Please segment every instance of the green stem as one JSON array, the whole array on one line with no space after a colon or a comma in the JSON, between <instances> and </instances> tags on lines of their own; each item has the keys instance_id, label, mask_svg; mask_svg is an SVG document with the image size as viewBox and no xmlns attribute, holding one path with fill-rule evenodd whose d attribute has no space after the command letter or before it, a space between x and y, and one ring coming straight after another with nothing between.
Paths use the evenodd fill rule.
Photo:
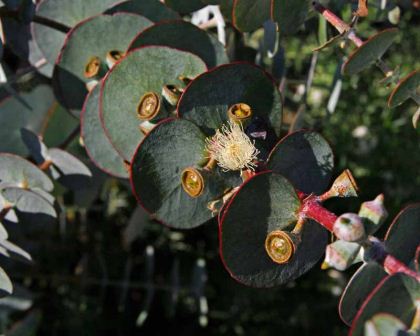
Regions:
<instances>
[{"instance_id":1,"label":"green stem","mask_svg":"<svg viewBox=\"0 0 420 336\"><path fill-rule=\"evenodd\" d=\"M79 134L80 132L80 125L77 125L73 130L67 137L58 147L61 149L66 149Z\"/></svg>"}]
</instances>

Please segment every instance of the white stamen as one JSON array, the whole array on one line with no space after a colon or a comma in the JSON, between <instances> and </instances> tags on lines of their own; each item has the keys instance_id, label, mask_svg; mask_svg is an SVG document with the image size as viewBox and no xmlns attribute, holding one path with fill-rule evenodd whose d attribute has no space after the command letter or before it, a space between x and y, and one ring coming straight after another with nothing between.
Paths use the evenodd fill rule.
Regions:
<instances>
[{"instance_id":1,"label":"white stamen","mask_svg":"<svg viewBox=\"0 0 420 336\"><path fill-rule=\"evenodd\" d=\"M223 125L221 129L216 131L216 134L211 138L206 140L206 149L208 152L210 157L215 159L220 167L222 167L224 171L246 169L254 170L256 166L253 161L257 159L259 152L255 147L254 144L247 135L243 131L242 125L230 122L227 125Z\"/></svg>"}]
</instances>

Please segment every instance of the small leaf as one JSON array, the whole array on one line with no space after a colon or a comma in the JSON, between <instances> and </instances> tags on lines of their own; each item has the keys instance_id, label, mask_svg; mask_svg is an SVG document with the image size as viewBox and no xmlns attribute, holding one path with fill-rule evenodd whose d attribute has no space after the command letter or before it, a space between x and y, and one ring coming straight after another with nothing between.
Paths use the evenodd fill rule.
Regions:
<instances>
[{"instance_id":1,"label":"small leaf","mask_svg":"<svg viewBox=\"0 0 420 336\"><path fill-rule=\"evenodd\" d=\"M22 286L16 283L12 294L4 298L0 299L0 305L1 309L7 312L24 311L28 310L33 304L33 295L29 290Z\"/></svg>"},{"instance_id":2,"label":"small leaf","mask_svg":"<svg viewBox=\"0 0 420 336\"><path fill-rule=\"evenodd\" d=\"M10 279L3 269L3 268L0 267L0 297L3 297L9 294L12 294L13 290L13 286L11 281Z\"/></svg>"},{"instance_id":3,"label":"small leaf","mask_svg":"<svg viewBox=\"0 0 420 336\"><path fill-rule=\"evenodd\" d=\"M146 212L141 206L137 206L129 218L127 226L124 228L123 235L124 244L128 247L135 241L144 234L144 230L147 224L150 223L150 216Z\"/></svg>"},{"instance_id":4,"label":"small leaf","mask_svg":"<svg viewBox=\"0 0 420 336\"><path fill-rule=\"evenodd\" d=\"M100 85L97 85L89 94L86 98L81 115L81 135L88 155L96 166L105 172L111 175L123 178L128 178L128 173L122 157L118 153L112 145L106 135L101 122L99 112L99 101Z\"/></svg>"},{"instance_id":5,"label":"small leaf","mask_svg":"<svg viewBox=\"0 0 420 336\"><path fill-rule=\"evenodd\" d=\"M339 305L339 313L341 318L347 325L351 325L353 320L365 299L381 280L386 277L386 273L381 266L373 262L363 264L353 275L346 287L341 297Z\"/></svg>"},{"instance_id":6,"label":"small leaf","mask_svg":"<svg viewBox=\"0 0 420 336\"><path fill-rule=\"evenodd\" d=\"M405 325L411 325L413 319L416 313L417 307L417 303L420 298L420 284L416 279L401 273L392 274L383 279L369 295L363 304L353 321L349 336L363 336L365 323L378 313L388 313L395 316L398 316Z\"/></svg>"},{"instance_id":7,"label":"small leaf","mask_svg":"<svg viewBox=\"0 0 420 336\"><path fill-rule=\"evenodd\" d=\"M395 28L391 28L382 31L372 36L366 41L350 55L348 59L345 63L343 69L343 73L347 75L353 75L358 73L362 71L374 63L383 56L383 55L392 44L395 39L398 35L399 31Z\"/></svg>"},{"instance_id":8,"label":"small leaf","mask_svg":"<svg viewBox=\"0 0 420 336\"><path fill-rule=\"evenodd\" d=\"M5 240L8 239L8 233L3 224L0 221L0 242Z\"/></svg>"},{"instance_id":9,"label":"small leaf","mask_svg":"<svg viewBox=\"0 0 420 336\"><path fill-rule=\"evenodd\" d=\"M2 126L2 131L0 134L0 151L5 151L20 155L27 155L27 149L21 138L20 128L26 128L38 134L42 129L47 114L54 101L54 96L50 87L46 85L39 85L31 91L27 93L20 93L21 98L30 105L23 105L18 99L11 97L5 98L0 104L1 113L0 114L0 123Z\"/></svg>"},{"instance_id":10,"label":"small leaf","mask_svg":"<svg viewBox=\"0 0 420 336\"><path fill-rule=\"evenodd\" d=\"M70 1L64 0L48 0L38 4L36 11L36 16L48 19L57 24L60 30L38 23L32 22L31 27L37 45L48 63L53 65L65 41L66 34L70 29L80 22L86 19L102 12L115 3L115 0L74 0ZM52 72L47 74L50 78Z\"/></svg>"},{"instance_id":11,"label":"small leaf","mask_svg":"<svg viewBox=\"0 0 420 336\"><path fill-rule=\"evenodd\" d=\"M27 189L41 189L45 191L52 191L53 187L53 184L49 177L41 170L36 166L30 162L16 155L5 153L0 153L0 183L8 183L8 185Z\"/></svg>"},{"instance_id":12,"label":"small leaf","mask_svg":"<svg viewBox=\"0 0 420 336\"><path fill-rule=\"evenodd\" d=\"M264 31L264 48L268 53L269 57L273 57L277 52L278 48L279 35L277 31L277 27L275 23L271 20L266 20L263 25Z\"/></svg>"},{"instance_id":13,"label":"small leaf","mask_svg":"<svg viewBox=\"0 0 420 336\"><path fill-rule=\"evenodd\" d=\"M57 216L55 209L49 202L35 192L18 188L10 187L0 190L0 193L7 202L12 205L20 221L26 222L30 225L38 225L44 223L52 223Z\"/></svg>"},{"instance_id":14,"label":"small leaf","mask_svg":"<svg viewBox=\"0 0 420 336\"><path fill-rule=\"evenodd\" d=\"M33 159L37 164L41 164L45 161L48 154L48 149L39 136L30 130L22 127L21 132L22 140L25 144L30 154Z\"/></svg>"},{"instance_id":15,"label":"small leaf","mask_svg":"<svg viewBox=\"0 0 420 336\"><path fill-rule=\"evenodd\" d=\"M130 161L139 142L144 136L139 128L140 122L137 110L142 97L147 93L155 93L160 99L162 90L164 85L174 85L179 87L184 84L178 77L183 76L191 79L207 69L204 62L196 56L190 53L166 47L150 46L134 50L128 53L121 62L117 63L109 73L102 84L101 93L101 117L106 133L114 147L126 161Z\"/></svg>"},{"instance_id":16,"label":"small leaf","mask_svg":"<svg viewBox=\"0 0 420 336\"><path fill-rule=\"evenodd\" d=\"M286 177L297 189L308 194L313 193L319 194L325 191L329 185L334 165L334 156L331 148L327 141L317 132L301 130L288 135L279 141L272 151L267 161L267 168Z\"/></svg>"},{"instance_id":17,"label":"small leaf","mask_svg":"<svg viewBox=\"0 0 420 336\"><path fill-rule=\"evenodd\" d=\"M49 150L49 158L52 162L53 165L50 168L50 170L55 169L56 171L54 175L56 174L55 179L62 184L67 187L71 189L83 189L92 177L92 174L88 167L81 161L77 158L71 154L61 149L57 148L53 148Z\"/></svg>"},{"instance_id":18,"label":"small leaf","mask_svg":"<svg viewBox=\"0 0 420 336\"><path fill-rule=\"evenodd\" d=\"M25 261L32 261L32 258L29 253L24 250L23 249L7 240L3 240L5 241L0 241L0 246L6 249L7 251L11 253L11 255L10 256L18 259L22 259Z\"/></svg>"},{"instance_id":19,"label":"small leaf","mask_svg":"<svg viewBox=\"0 0 420 336\"><path fill-rule=\"evenodd\" d=\"M281 35L287 35L295 33L302 25L306 18L309 8L309 1L305 0L296 0L292 1L288 0L272 0L271 11L271 17L273 21L277 22L279 31Z\"/></svg>"},{"instance_id":20,"label":"small leaf","mask_svg":"<svg viewBox=\"0 0 420 336\"><path fill-rule=\"evenodd\" d=\"M123 53L125 53L131 40L141 31L152 24L151 21L141 16L127 13L117 13L111 16L107 15L95 16L84 21L69 32L58 57L54 72L53 79L55 94L61 104L72 111L75 115L79 114L88 91L85 85L93 79L91 78L86 78L85 71L88 60L93 57L97 57L105 74L108 71L107 58L108 53L113 50ZM107 39L100 39L99 36L107 36ZM99 73L97 77L103 77Z\"/></svg>"},{"instance_id":21,"label":"small leaf","mask_svg":"<svg viewBox=\"0 0 420 336\"><path fill-rule=\"evenodd\" d=\"M388 99L388 105L391 109L401 104L406 100L410 98L414 98L415 96L419 94L418 92L420 85L420 70L415 70L403 78L399 82L393 90L390 95Z\"/></svg>"},{"instance_id":22,"label":"small leaf","mask_svg":"<svg viewBox=\"0 0 420 336\"><path fill-rule=\"evenodd\" d=\"M190 52L200 57L206 64L208 68L229 62L224 46L212 35L188 22L180 20L174 21L159 23L152 26L139 33L130 44L129 51L143 46L152 45L166 46L181 50Z\"/></svg>"},{"instance_id":23,"label":"small leaf","mask_svg":"<svg viewBox=\"0 0 420 336\"><path fill-rule=\"evenodd\" d=\"M235 28L242 32L247 32L255 30L261 27L266 20L270 19L270 12L271 0L261 0L257 1L251 0L235 0L233 6L232 17L232 21Z\"/></svg>"},{"instance_id":24,"label":"small leaf","mask_svg":"<svg viewBox=\"0 0 420 336\"><path fill-rule=\"evenodd\" d=\"M224 175L216 168L214 172L202 171L203 181L202 194L197 197L191 197L183 188L181 179L182 173L187 167L195 167L200 170L202 163L207 161L205 151L205 136L196 125L185 119L170 119L162 122L149 133L140 144L133 157L130 173L133 190L138 200L153 217L171 227L185 229L196 227L210 220L213 216L212 212L207 207L210 202L220 197L230 185L228 181L223 179Z\"/></svg>"},{"instance_id":25,"label":"small leaf","mask_svg":"<svg viewBox=\"0 0 420 336\"><path fill-rule=\"evenodd\" d=\"M125 1L119 2L115 5L106 11L105 14L113 14L117 12L125 12L138 14L143 16L154 22L157 22L171 20L180 19L179 14L161 2L154 0L148 0L134 1Z\"/></svg>"},{"instance_id":26,"label":"small leaf","mask_svg":"<svg viewBox=\"0 0 420 336\"><path fill-rule=\"evenodd\" d=\"M257 66L242 62L238 63L223 65L215 68L199 76L187 87L178 104L178 116L192 121L202 128L205 133L213 135L215 129L217 129L229 120L227 112L232 105L240 103L244 103L250 106L253 120L260 119L265 127L260 130L267 132L267 137L275 131L274 137L280 133L282 113L282 99L276 85L270 76Z\"/></svg>"},{"instance_id":27,"label":"small leaf","mask_svg":"<svg viewBox=\"0 0 420 336\"><path fill-rule=\"evenodd\" d=\"M410 205L405 208L395 217L388 230L385 236L385 245L388 252L403 263L408 264L412 261L415 256L416 250L420 243L420 235L418 234L420 231L420 203Z\"/></svg>"}]
</instances>

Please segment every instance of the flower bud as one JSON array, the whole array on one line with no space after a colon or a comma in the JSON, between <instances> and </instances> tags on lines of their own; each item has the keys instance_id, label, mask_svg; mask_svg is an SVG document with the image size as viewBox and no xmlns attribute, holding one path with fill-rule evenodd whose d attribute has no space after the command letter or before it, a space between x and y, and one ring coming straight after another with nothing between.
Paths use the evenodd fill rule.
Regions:
<instances>
[{"instance_id":1,"label":"flower bud","mask_svg":"<svg viewBox=\"0 0 420 336\"><path fill-rule=\"evenodd\" d=\"M384 260L387 254L386 250L385 249L384 243L382 242L378 239L374 237L370 237L369 240L370 243L366 246L364 247L363 252L363 261L366 262L370 262L372 261L380 263Z\"/></svg>"},{"instance_id":2,"label":"flower bud","mask_svg":"<svg viewBox=\"0 0 420 336\"><path fill-rule=\"evenodd\" d=\"M333 231L337 238L345 241L354 242L359 241L365 238L365 231L363 223L361 218L356 214L351 213L347 213L338 217L333 226Z\"/></svg>"},{"instance_id":3,"label":"flower bud","mask_svg":"<svg viewBox=\"0 0 420 336\"><path fill-rule=\"evenodd\" d=\"M363 219L367 219L366 227L372 226L372 230L367 230L370 231L375 231L384 221L388 214L384 206L384 198L383 194L379 194L374 200L362 203L358 215ZM374 233L370 232L368 233Z\"/></svg>"},{"instance_id":4,"label":"flower bud","mask_svg":"<svg viewBox=\"0 0 420 336\"><path fill-rule=\"evenodd\" d=\"M329 267L332 267L340 271L344 271L353 264L356 260L359 261L361 260L357 257L360 251L361 246L358 243L348 242L342 240L338 240L331 244L326 247L326 254L325 259L321 267L325 269Z\"/></svg>"}]
</instances>

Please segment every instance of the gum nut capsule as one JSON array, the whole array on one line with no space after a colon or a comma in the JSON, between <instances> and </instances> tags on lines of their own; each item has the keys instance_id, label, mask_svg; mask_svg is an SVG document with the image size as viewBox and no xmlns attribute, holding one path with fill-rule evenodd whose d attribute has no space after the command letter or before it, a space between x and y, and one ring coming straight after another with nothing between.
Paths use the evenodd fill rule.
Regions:
<instances>
[{"instance_id":1,"label":"gum nut capsule","mask_svg":"<svg viewBox=\"0 0 420 336\"><path fill-rule=\"evenodd\" d=\"M384 206L384 198L383 194L379 194L374 200L362 203L362 204L359 211L359 216L363 218L366 218L373 222L376 225L380 224L384 221L388 214Z\"/></svg>"},{"instance_id":2,"label":"gum nut capsule","mask_svg":"<svg viewBox=\"0 0 420 336\"><path fill-rule=\"evenodd\" d=\"M337 177L332 186L330 191L331 197L356 197L357 195L358 188L354 178L350 170L346 169Z\"/></svg>"},{"instance_id":3,"label":"gum nut capsule","mask_svg":"<svg viewBox=\"0 0 420 336\"><path fill-rule=\"evenodd\" d=\"M168 103L172 106L176 107L182 93L182 91L177 87L173 85L164 85L162 91L162 95Z\"/></svg>"},{"instance_id":4,"label":"gum nut capsule","mask_svg":"<svg viewBox=\"0 0 420 336\"><path fill-rule=\"evenodd\" d=\"M296 247L291 237L291 234L287 232L279 230L271 232L267 235L265 243L265 248L267 253L271 260L278 264L283 264L288 262L292 257L295 252Z\"/></svg>"},{"instance_id":5,"label":"gum nut capsule","mask_svg":"<svg viewBox=\"0 0 420 336\"><path fill-rule=\"evenodd\" d=\"M87 63L86 63L84 71L84 77L89 79L94 78L94 77L99 75L100 70L101 66L101 62L99 58L100 57L93 56L95 57L91 57Z\"/></svg>"},{"instance_id":6,"label":"gum nut capsule","mask_svg":"<svg viewBox=\"0 0 420 336\"><path fill-rule=\"evenodd\" d=\"M365 232L363 223L361 217L356 214L352 213L347 213L338 217L333 226L333 231L337 238L346 241L354 242L362 240L365 236Z\"/></svg>"},{"instance_id":7,"label":"gum nut capsule","mask_svg":"<svg viewBox=\"0 0 420 336\"><path fill-rule=\"evenodd\" d=\"M204 179L200 172L196 169L192 167L188 167L182 172L181 177L181 183L184 190L189 196L195 198L201 195L204 189Z\"/></svg>"},{"instance_id":8,"label":"gum nut capsule","mask_svg":"<svg viewBox=\"0 0 420 336\"><path fill-rule=\"evenodd\" d=\"M249 120L252 116L252 110L250 106L244 103L239 103L232 105L228 110L228 116L231 121L236 123L243 122Z\"/></svg>"},{"instance_id":9,"label":"gum nut capsule","mask_svg":"<svg viewBox=\"0 0 420 336\"><path fill-rule=\"evenodd\" d=\"M123 56L124 58L124 54L122 51L116 50L110 50L106 55L106 62L109 69L111 69Z\"/></svg>"},{"instance_id":10,"label":"gum nut capsule","mask_svg":"<svg viewBox=\"0 0 420 336\"><path fill-rule=\"evenodd\" d=\"M158 95L156 93L152 92L146 92L141 98L139 103L137 107L137 117L141 120L150 120L154 118L159 112L160 108L160 99Z\"/></svg>"}]
</instances>

